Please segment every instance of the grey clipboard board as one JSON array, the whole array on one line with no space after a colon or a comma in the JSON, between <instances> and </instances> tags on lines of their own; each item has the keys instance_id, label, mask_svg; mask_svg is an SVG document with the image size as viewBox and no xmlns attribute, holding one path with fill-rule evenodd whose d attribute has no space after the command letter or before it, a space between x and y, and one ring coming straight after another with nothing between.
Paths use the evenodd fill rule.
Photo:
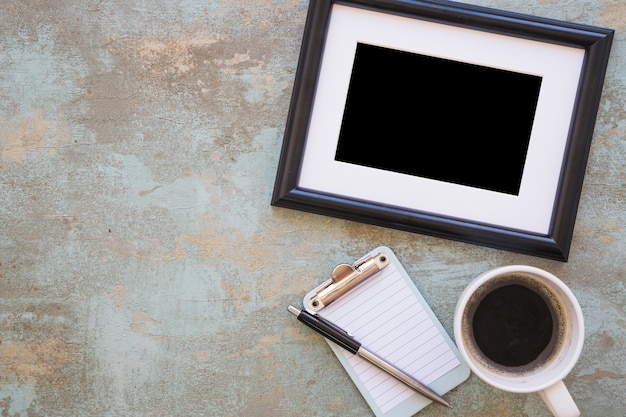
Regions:
<instances>
[{"instance_id":1,"label":"grey clipboard board","mask_svg":"<svg viewBox=\"0 0 626 417\"><path fill-rule=\"evenodd\" d=\"M387 246L380 246L363 257L386 253L389 257L389 265L328 306L316 313L330 319L375 351L377 345L382 351L376 353L383 354L388 350L389 359L396 359L396 365L406 368L414 367L414 376L442 396L469 378L470 370L461 357L456 346L393 252ZM345 351L334 343L327 342L377 417L405 417L413 415L432 402L368 364L364 360ZM324 283L305 295L303 305L307 306L310 300Z\"/></svg>"}]
</instances>

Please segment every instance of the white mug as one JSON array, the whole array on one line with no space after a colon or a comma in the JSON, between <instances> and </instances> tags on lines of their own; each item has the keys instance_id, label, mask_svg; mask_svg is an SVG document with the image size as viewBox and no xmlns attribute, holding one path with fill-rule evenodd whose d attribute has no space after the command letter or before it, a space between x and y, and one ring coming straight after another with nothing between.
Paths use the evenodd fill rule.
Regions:
<instances>
[{"instance_id":1,"label":"white mug","mask_svg":"<svg viewBox=\"0 0 626 417\"><path fill-rule=\"evenodd\" d=\"M557 277L541 269L529 266L515 265L497 268L482 274L469 284L462 294L456 306L454 321L454 332L459 351L474 373L485 382L495 387L509 392L522 393L538 392L554 415L558 417L576 417L580 415L580 411L562 381L575 365L581 353L584 339L584 321L582 311L576 298L569 288ZM495 336L498 332L497 328L509 328L504 325L494 325L490 331L480 329L482 324L491 325L490 317L502 321L506 314L494 314L505 308L512 309L511 304L516 304L518 299L522 298L510 292L508 302L503 303L494 298L516 286L531 288L548 305L552 321L548 345L540 354L527 365L511 364L501 365L486 356L483 349L502 362L503 355L494 352L504 345L504 336L489 344L483 340L491 330ZM488 295L503 287L508 287L487 298ZM501 306L501 310L489 309L497 305ZM507 333L504 329L499 333ZM533 339L526 337L522 340ZM522 310L527 309L517 306Z\"/></svg>"}]
</instances>

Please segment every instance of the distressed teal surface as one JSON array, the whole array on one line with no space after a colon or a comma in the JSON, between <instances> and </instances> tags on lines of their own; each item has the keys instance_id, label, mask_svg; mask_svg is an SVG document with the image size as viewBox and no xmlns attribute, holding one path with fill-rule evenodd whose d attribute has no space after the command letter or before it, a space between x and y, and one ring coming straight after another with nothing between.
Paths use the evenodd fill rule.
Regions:
<instances>
[{"instance_id":1,"label":"distressed teal surface","mask_svg":"<svg viewBox=\"0 0 626 417\"><path fill-rule=\"evenodd\" d=\"M380 244L393 249L449 333L457 297L474 276L494 267L517 262L541 267L564 279L579 299L586 318L586 341L580 361L565 381L584 416L626 416L626 238L626 36L626 2L619 0L482 0L469 3L616 29L616 33L584 184L569 263L563 263L269 206L308 4L302 0L244 1L37 1L0 3L0 414L8 416L366 416L372 413L322 339L299 324L286 312L286 305L300 302L304 293L327 278L335 264L352 261ZM473 377L446 396L454 410L429 405L419 416L550 416L539 396L503 393Z\"/></svg>"}]
</instances>

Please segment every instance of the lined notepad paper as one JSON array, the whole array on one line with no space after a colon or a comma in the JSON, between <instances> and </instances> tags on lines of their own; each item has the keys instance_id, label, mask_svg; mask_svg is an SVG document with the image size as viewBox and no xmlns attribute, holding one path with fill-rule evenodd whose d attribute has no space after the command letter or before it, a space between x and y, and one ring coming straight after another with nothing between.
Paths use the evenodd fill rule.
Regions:
<instances>
[{"instance_id":1,"label":"lined notepad paper","mask_svg":"<svg viewBox=\"0 0 626 417\"><path fill-rule=\"evenodd\" d=\"M384 358L418 380L442 394L466 379L469 374L467 367L461 360L456 347L398 261L388 248L383 247L391 257L392 262L381 271L317 313L330 320L351 334L369 350ZM377 415L384 415L391 410L399 411L404 402L406 413L392 413L388 415L412 415L430 402L411 389L363 359L329 342L331 346ZM369 253L376 254L381 248Z\"/></svg>"}]
</instances>

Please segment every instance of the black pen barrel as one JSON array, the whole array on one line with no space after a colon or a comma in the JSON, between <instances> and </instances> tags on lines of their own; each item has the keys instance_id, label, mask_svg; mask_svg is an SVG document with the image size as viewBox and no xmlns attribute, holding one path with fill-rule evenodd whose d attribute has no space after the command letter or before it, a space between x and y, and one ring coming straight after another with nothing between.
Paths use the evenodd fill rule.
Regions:
<instances>
[{"instance_id":1,"label":"black pen barrel","mask_svg":"<svg viewBox=\"0 0 626 417\"><path fill-rule=\"evenodd\" d=\"M325 322L318 319L305 311L301 311L297 318L300 321L309 327L340 346L354 354L356 354L361 346L361 344L346 334L337 330L335 327L329 325Z\"/></svg>"}]
</instances>

